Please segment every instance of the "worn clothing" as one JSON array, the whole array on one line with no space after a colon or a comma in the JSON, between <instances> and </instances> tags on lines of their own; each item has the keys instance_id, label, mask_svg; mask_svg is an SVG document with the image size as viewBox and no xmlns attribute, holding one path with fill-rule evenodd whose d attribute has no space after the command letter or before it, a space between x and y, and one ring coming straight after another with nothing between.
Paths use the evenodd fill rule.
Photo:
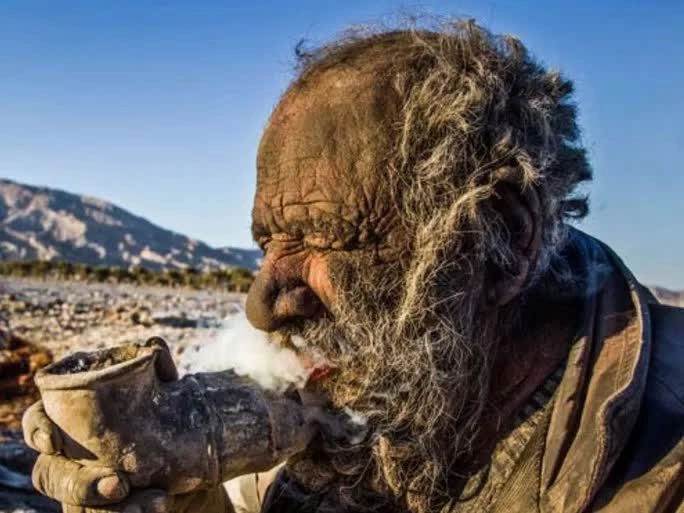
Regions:
<instances>
[{"instance_id":1,"label":"worn clothing","mask_svg":"<svg viewBox=\"0 0 684 513\"><path fill-rule=\"evenodd\" d=\"M562 380L555 394L546 427L543 422L516 465L516 469L500 494L485 511L564 513L592 511L608 513L627 512L684 512L684 371L684 310L657 304L649 292L639 284L617 256L602 243L575 231L572 243L583 256L589 270L582 328L569 354Z\"/></svg>"},{"instance_id":2,"label":"worn clothing","mask_svg":"<svg viewBox=\"0 0 684 513\"><path fill-rule=\"evenodd\" d=\"M522 412L521 419L497 445L485 472L474 477L450 506L452 512L626 513L684 513L684 310L660 305L607 246L574 229L566 251L574 273L581 277L584 293L582 322L563 367L545 383ZM271 486L261 510L265 513L318 512L316 500L301 501L307 494L290 479L285 469Z\"/></svg>"}]
</instances>

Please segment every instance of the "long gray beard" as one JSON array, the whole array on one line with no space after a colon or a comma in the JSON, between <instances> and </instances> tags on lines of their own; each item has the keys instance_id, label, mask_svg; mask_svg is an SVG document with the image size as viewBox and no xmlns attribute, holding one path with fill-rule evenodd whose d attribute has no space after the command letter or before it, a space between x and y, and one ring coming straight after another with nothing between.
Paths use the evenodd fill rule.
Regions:
<instances>
[{"instance_id":1,"label":"long gray beard","mask_svg":"<svg viewBox=\"0 0 684 513\"><path fill-rule=\"evenodd\" d=\"M341 300L333 319L326 319L302 326L298 331L311 346L316 348L339 367L338 374L320 384L335 408L349 408L367 416L370 432L362 443L350 444L346 441L324 437L323 442L289 464L290 473L304 486L314 491L325 490L332 503L352 511L376 510L386 508L421 512L438 511L449 501L455 482L461 477L456 470L456 464L472 451L488 396L491 362L496 338L491 327L482 322L476 324L475 299L464 293L450 295L451 304L443 303L439 308L407 304L384 311L353 296Z\"/></svg>"}]
</instances>

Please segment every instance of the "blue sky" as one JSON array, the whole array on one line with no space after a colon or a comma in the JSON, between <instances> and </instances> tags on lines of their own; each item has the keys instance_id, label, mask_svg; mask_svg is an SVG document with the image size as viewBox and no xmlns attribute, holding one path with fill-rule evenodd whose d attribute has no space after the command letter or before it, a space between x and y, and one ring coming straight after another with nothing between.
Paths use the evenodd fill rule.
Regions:
<instances>
[{"instance_id":1,"label":"blue sky","mask_svg":"<svg viewBox=\"0 0 684 513\"><path fill-rule=\"evenodd\" d=\"M320 43L352 23L374 22L399 11L472 16L494 31L519 35L538 58L575 80L584 138L597 177L590 189L593 213L579 226L611 244L644 282L684 288L684 175L680 152L684 145L684 2L676 1L449 1L414 3L387 1L284 1L28 0L0 1L0 176L105 198L159 224L216 245L250 246L249 213L254 187L254 159L260 131L291 76L293 47L301 37Z\"/></svg>"}]
</instances>

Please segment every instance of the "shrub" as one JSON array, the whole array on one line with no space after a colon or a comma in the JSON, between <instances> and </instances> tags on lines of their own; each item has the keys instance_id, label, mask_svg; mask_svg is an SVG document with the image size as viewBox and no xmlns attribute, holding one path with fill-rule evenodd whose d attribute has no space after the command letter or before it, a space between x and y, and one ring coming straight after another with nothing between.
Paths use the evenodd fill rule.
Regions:
<instances>
[{"instance_id":1,"label":"shrub","mask_svg":"<svg viewBox=\"0 0 684 513\"><path fill-rule=\"evenodd\" d=\"M200 270L193 268L165 270L161 271L151 270L140 266L126 267L90 266L85 264L60 261L6 261L0 263L0 276L8 276L26 278L53 279L106 283L127 283L135 285L151 285L173 287L187 287L197 289L208 289L229 291L246 292L253 281L253 272L243 268Z\"/></svg>"}]
</instances>

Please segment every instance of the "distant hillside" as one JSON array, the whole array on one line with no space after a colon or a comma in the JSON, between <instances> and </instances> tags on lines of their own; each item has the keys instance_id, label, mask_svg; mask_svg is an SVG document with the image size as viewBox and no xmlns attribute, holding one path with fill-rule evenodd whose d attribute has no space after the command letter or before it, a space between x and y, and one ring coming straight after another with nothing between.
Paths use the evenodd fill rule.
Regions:
<instances>
[{"instance_id":1,"label":"distant hillside","mask_svg":"<svg viewBox=\"0 0 684 513\"><path fill-rule=\"evenodd\" d=\"M652 287L651 290L661 303L668 304L675 306L684 307L684 291L674 291L661 287Z\"/></svg>"},{"instance_id":2,"label":"distant hillside","mask_svg":"<svg viewBox=\"0 0 684 513\"><path fill-rule=\"evenodd\" d=\"M214 248L202 242L160 227L117 206L102 200L48 188L25 185L0 178L0 260L37 260L66 261L98 266L139 266L151 269L179 269L190 267L201 269L243 267L253 270L258 268L261 251L233 248Z\"/></svg>"}]
</instances>

